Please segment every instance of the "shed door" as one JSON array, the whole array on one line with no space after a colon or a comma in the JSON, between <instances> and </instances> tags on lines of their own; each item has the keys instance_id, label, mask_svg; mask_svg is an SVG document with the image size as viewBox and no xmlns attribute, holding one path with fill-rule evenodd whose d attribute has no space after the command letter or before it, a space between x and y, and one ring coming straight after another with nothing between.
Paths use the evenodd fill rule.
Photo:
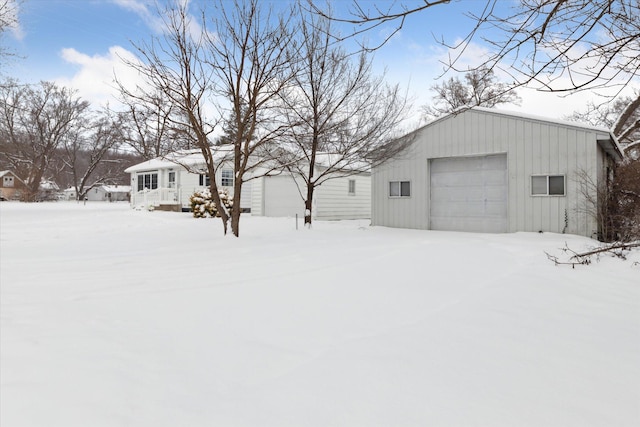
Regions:
<instances>
[{"instance_id":1,"label":"shed door","mask_svg":"<svg viewBox=\"0 0 640 427\"><path fill-rule=\"evenodd\" d=\"M430 169L430 228L434 230L465 231L472 232L487 232L491 233L507 231L507 159L506 154L477 157L461 157L437 159L431 160Z\"/></svg>"}]
</instances>

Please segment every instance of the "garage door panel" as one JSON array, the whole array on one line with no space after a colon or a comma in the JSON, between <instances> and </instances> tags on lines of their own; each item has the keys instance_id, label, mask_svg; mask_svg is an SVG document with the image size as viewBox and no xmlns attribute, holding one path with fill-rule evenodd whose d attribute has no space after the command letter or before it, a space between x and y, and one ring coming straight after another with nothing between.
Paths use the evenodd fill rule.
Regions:
<instances>
[{"instance_id":1,"label":"garage door panel","mask_svg":"<svg viewBox=\"0 0 640 427\"><path fill-rule=\"evenodd\" d=\"M464 157L440 159L432 159L430 165L430 225L432 229L486 232L507 232L507 166L506 155L492 155L480 157Z\"/></svg>"}]
</instances>

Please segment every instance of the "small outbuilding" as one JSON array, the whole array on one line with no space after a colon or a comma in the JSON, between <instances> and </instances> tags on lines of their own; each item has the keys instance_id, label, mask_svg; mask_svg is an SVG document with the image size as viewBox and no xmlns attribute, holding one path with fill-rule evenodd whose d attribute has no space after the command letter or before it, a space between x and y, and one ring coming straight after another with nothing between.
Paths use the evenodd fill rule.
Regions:
<instances>
[{"instance_id":1,"label":"small outbuilding","mask_svg":"<svg viewBox=\"0 0 640 427\"><path fill-rule=\"evenodd\" d=\"M609 130L581 124L484 108L472 108L438 118L403 138L411 138L408 148L400 155L373 169L372 174L372 225L420 229L478 232L554 232L596 237L599 230L594 214L600 201L596 188L606 188L612 177L613 163L622 159L622 151L615 137Z\"/></svg>"}]
</instances>

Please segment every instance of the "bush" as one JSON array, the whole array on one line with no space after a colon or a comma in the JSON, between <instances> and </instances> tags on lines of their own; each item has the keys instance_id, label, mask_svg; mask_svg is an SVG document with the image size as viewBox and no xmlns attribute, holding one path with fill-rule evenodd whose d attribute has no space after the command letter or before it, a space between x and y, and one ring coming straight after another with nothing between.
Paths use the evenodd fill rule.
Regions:
<instances>
[{"instance_id":1,"label":"bush","mask_svg":"<svg viewBox=\"0 0 640 427\"><path fill-rule=\"evenodd\" d=\"M190 198L191 208L194 218L219 217L218 209L213 200L209 189L203 189L205 190L195 192ZM231 210L233 201L226 190L220 190L219 194L221 201L228 211Z\"/></svg>"}]
</instances>

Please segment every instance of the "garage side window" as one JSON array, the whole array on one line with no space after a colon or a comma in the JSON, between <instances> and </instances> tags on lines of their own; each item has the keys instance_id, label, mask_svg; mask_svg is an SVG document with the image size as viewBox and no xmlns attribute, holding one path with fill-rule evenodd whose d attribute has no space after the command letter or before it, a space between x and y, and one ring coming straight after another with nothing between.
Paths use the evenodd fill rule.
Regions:
<instances>
[{"instance_id":1,"label":"garage side window","mask_svg":"<svg viewBox=\"0 0 640 427\"><path fill-rule=\"evenodd\" d=\"M531 194L535 196L565 196L565 177L562 175L538 175L531 177Z\"/></svg>"},{"instance_id":2,"label":"garage side window","mask_svg":"<svg viewBox=\"0 0 640 427\"><path fill-rule=\"evenodd\" d=\"M389 197L411 197L411 188L410 181L389 181Z\"/></svg>"}]
</instances>

